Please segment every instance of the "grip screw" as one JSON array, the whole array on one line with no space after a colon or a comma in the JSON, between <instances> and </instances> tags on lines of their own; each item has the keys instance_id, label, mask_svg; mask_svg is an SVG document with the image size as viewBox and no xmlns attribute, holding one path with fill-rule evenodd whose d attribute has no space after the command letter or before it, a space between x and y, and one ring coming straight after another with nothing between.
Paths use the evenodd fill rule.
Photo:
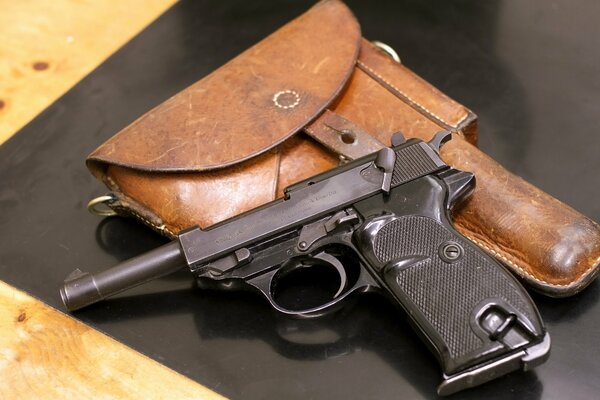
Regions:
<instances>
[{"instance_id":1,"label":"grip screw","mask_svg":"<svg viewBox=\"0 0 600 400\"><path fill-rule=\"evenodd\" d=\"M448 263L453 263L461 259L464 253L463 249L458 243L449 241L444 243L440 246L439 253L440 258L444 261Z\"/></svg>"}]
</instances>

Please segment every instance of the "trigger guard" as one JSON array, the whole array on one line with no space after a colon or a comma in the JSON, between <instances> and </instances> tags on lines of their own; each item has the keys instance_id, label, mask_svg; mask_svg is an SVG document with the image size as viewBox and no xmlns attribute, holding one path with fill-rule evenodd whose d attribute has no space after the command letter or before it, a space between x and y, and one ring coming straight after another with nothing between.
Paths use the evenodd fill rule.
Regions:
<instances>
[{"instance_id":1,"label":"trigger guard","mask_svg":"<svg viewBox=\"0 0 600 400\"><path fill-rule=\"evenodd\" d=\"M288 309L278 304L275 299L272 289L277 275L282 271L279 269L275 269L266 274L258 276L246 282L248 284L258 290L276 311L291 318L304 319L317 318L338 311L342 306L342 302L352 294L367 286L365 280L360 280L345 292L348 280L346 272L341 263L337 258L323 251L312 257L311 258L320 260L334 267L340 278L340 286L332 299L324 304L302 310Z\"/></svg>"},{"instance_id":2,"label":"trigger guard","mask_svg":"<svg viewBox=\"0 0 600 400\"><path fill-rule=\"evenodd\" d=\"M321 305L311 308L303 310L293 310L287 309L278 305L270 294L267 297L272 307L279 312L290 317L302 319L317 318L338 311L342 306L341 302L354 292L354 290L350 290L343 293L339 296Z\"/></svg>"}]
</instances>

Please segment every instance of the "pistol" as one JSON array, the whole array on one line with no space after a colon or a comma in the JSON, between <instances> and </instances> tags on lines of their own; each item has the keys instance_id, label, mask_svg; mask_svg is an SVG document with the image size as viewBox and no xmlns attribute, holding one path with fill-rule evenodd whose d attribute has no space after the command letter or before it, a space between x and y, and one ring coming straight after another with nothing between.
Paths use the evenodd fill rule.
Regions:
<instances>
[{"instance_id":1,"label":"pistol","mask_svg":"<svg viewBox=\"0 0 600 400\"><path fill-rule=\"evenodd\" d=\"M443 380L437 391L442 396L475 386L516 370L529 370L547 360L550 349L550 339L535 305L523 287L506 269L454 229L450 211L470 195L475 186L474 174L449 167L440 157L440 149L452 134L443 130L427 143L418 139L405 140L401 134L393 135L391 146L288 187L282 198L217 224L208 229L192 228L180 233L176 240L97 274L74 271L65 281L60 293L66 308L72 312L135 286L187 267L201 285L230 290L249 288L260 292L275 310L291 317L304 318L318 317L336 310L352 295L378 291L399 306L421 338L437 358L443 370ZM293 281L298 273L313 268L324 270L335 280L331 295L316 304L300 304L286 294L287 282Z\"/></svg>"}]
</instances>

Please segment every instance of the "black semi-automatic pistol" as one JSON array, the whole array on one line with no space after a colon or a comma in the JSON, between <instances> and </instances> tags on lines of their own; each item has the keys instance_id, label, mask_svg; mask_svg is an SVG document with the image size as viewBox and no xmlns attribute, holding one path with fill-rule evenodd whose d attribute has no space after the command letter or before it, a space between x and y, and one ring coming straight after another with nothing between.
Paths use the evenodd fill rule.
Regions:
<instances>
[{"instance_id":1,"label":"black semi-automatic pistol","mask_svg":"<svg viewBox=\"0 0 600 400\"><path fill-rule=\"evenodd\" d=\"M77 270L66 279L60 293L67 310L76 310L137 285L173 272L187 266L201 284L232 290L245 287L258 290L278 312L301 318L316 317L332 311L352 294L378 291L400 306L420 336L437 357L443 369L443 380L438 389L438 394L445 395L477 385L518 369L528 370L544 362L549 356L550 340L536 307L520 283L501 265L452 228L450 211L471 193L475 185L474 174L448 167L439 156L440 147L451 138L450 132L439 132L429 143L416 139L405 140L400 134L394 136L390 147L288 187L282 198L203 230L196 227L183 232L172 242L100 273L90 274ZM333 271L337 278L335 291L322 304L302 306L286 298L284 281L290 281L298 272L315 267Z\"/></svg>"}]
</instances>

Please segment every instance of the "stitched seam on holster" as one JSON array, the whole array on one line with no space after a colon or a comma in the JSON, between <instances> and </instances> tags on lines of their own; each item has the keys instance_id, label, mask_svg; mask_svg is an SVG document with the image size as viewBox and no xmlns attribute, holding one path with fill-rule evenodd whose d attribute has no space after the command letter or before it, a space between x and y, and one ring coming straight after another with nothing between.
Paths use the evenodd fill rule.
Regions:
<instances>
[{"instance_id":1,"label":"stitched seam on holster","mask_svg":"<svg viewBox=\"0 0 600 400\"><path fill-rule=\"evenodd\" d=\"M412 106L424 115L432 119L436 122L450 130L456 130L469 116L467 113L459 122L454 125L446 121L441 117L416 101L410 96L391 83L361 60L357 60L357 64L360 69L382 85L384 87L406 103Z\"/></svg>"},{"instance_id":2,"label":"stitched seam on holster","mask_svg":"<svg viewBox=\"0 0 600 400\"><path fill-rule=\"evenodd\" d=\"M495 257L500 257L505 262L515 268L521 273L529 278L546 286L559 288L576 287L591 276L600 262L600 257L598 257L592 265L582 273L578 279L568 284L561 284L551 283L537 278L525 270L516 263L500 252L493 249L481 240L477 240L468 234L464 234L468 239L482 248Z\"/></svg>"}]
</instances>

